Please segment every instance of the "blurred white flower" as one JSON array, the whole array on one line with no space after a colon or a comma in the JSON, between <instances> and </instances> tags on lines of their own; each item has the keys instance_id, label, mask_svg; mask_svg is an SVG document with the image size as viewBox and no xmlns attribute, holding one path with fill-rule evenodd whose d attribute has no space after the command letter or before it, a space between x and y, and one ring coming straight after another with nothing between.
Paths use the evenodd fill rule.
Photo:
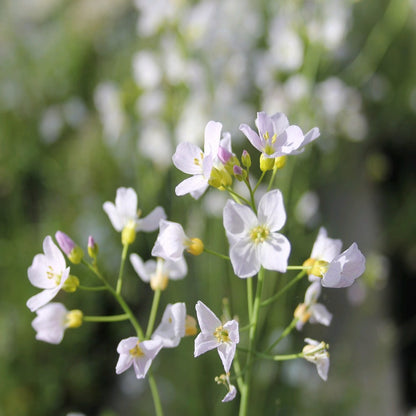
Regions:
<instances>
[{"instance_id":1,"label":"blurred white flower","mask_svg":"<svg viewBox=\"0 0 416 416\"><path fill-rule=\"evenodd\" d=\"M326 382L329 369L330 362L328 350L328 345L323 342L319 342L315 340L309 338L305 338L305 342L308 344L303 348L303 356L306 360L315 364L319 375Z\"/></svg>"},{"instance_id":2,"label":"blurred white flower","mask_svg":"<svg viewBox=\"0 0 416 416\"><path fill-rule=\"evenodd\" d=\"M147 89L153 89L157 87L160 83L162 79L163 74L161 69L160 60L158 56L153 52L144 50L136 53L133 57L133 76L135 81L138 86Z\"/></svg>"},{"instance_id":3,"label":"blurred white flower","mask_svg":"<svg viewBox=\"0 0 416 416\"><path fill-rule=\"evenodd\" d=\"M39 124L39 130L41 135L44 142L48 143L52 143L56 141L59 137L62 131L64 124L64 122L61 108L58 105L48 107L43 113L41 120Z\"/></svg>"}]
</instances>

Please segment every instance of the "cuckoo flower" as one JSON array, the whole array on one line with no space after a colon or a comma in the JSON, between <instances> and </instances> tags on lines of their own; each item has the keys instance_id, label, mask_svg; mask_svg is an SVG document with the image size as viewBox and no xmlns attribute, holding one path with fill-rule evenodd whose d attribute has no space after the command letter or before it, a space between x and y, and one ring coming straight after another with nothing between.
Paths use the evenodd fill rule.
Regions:
<instances>
[{"instance_id":1,"label":"cuckoo flower","mask_svg":"<svg viewBox=\"0 0 416 416\"><path fill-rule=\"evenodd\" d=\"M173 304L168 304L165 309L161 322L152 335L152 339L161 341L164 348L172 348L178 346L182 337L186 336L186 308L185 303L180 302Z\"/></svg>"},{"instance_id":2,"label":"cuckoo flower","mask_svg":"<svg viewBox=\"0 0 416 416\"><path fill-rule=\"evenodd\" d=\"M324 325L329 326L332 319L332 314L327 310L325 306L317 302L321 292L321 285L319 281L314 281L308 288L305 295L304 303L298 305L295 311L294 316L299 319L296 324L296 329L301 330L304 324L308 321L311 323L319 323Z\"/></svg>"},{"instance_id":3,"label":"cuckoo flower","mask_svg":"<svg viewBox=\"0 0 416 416\"><path fill-rule=\"evenodd\" d=\"M174 165L183 172L192 176L186 179L176 186L175 191L176 195L181 196L190 193L193 198L198 199L205 191L208 187L208 182L210 178L212 169L216 160L220 142L222 123L211 121L206 124L204 135L204 152L197 145L187 142L183 142L179 144L172 158Z\"/></svg>"},{"instance_id":4,"label":"cuckoo flower","mask_svg":"<svg viewBox=\"0 0 416 416\"><path fill-rule=\"evenodd\" d=\"M330 363L328 350L328 345L323 342L319 342L315 340L309 338L305 338L305 342L308 344L302 349L303 356L306 360L315 364L317 369L318 375L326 382Z\"/></svg>"},{"instance_id":5,"label":"cuckoo flower","mask_svg":"<svg viewBox=\"0 0 416 416\"><path fill-rule=\"evenodd\" d=\"M154 260L149 260L144 263L139 255L134 253L130 255L130 261L137 274L145 282L149 282L153 290L159 289L164 290L168 283L169 279L176 280L184 278L187 272L187 267L185 259L182 257L176 261L168 260L170 259L165 260L159 256L156 261Z\"/></svg>"},{"instance_id":6,"label":"cuckoo flower","mask_svg":"<svg viewBox=\"0 0 416 416\"><path fill-rule=\"evenodd\" d=\"M63 340L64 332L67 328L75 328L80 326L82 322L82 311L76 310L68 311L63 304L52 302L36 310L37 316L32 322L32 326L37 333L36 335L36 339L53 344L58 344Z\"/></svg>"},{"instance_id":7,"label":"cuckoo flower","mask_svg":"<svg viewBox=\"0 0 416 416\"><path fill-rule=\"evenodd\" d=\"M322 227L319 231L318 236L314 244L310 258L303 265L312 267L308 270L310 280L316 280L320 278L322 286L326 287L339 288L351 286L355 280L365 271L365 258L354 242L348 249L341 253L342 241L328 238L326 230Z\"/></svg>"},{"instance_id":8,"label":"cuckoo flower","mask_svg":"<svg viewBox=\"0 0 416 416\"><path fill-rule=\"evenodd\" d=\"M178 223L164 220L160 220L160 229L159 234L152 250L152 256L161 258L175 262L183 260L183 252L185 249L193 255L198 255L202 253L203 249L203 244L201 240L197 238L189 238L185 233L182 226Z\"/></svg>"},{"instance_id":9,"label":"cuckoo flower","mask_svg":"<svg viewBox=\"0 0 416 416\"><path fill-rule=\"evenodd\" d=\"M47 304L51 300L52 300L63 286L69 276L70 268L66 266L65 258L50 236L47 236L43 242L43 246L44 254L37 254L34 258L32 264L28 269L28 277L32 285L45 290L32 297L28 300L26 305L32 312Z\"/></svg>"},{"instance_id":10,"label":"cuckoo flower","mask_svg":"<svg viewBox=\"0 0 416 416\"><path fill-rule=\"evenodd\" d=\"M218 377L215 378L215 381L219 384L223 384L227 389L227 393L225 396L222 400L223 403L226 402L232 401L236 396L237 390L235 386L231 384L230 379L230 375L228 372L227 374L223 374Z\"/></svg>"},{"instance_id":11,"label":"cuckoo flower","mask_svg":"<svg viewBox=\"0 0 416 416\"><path fill-rule=\"evenodd\" d=\"M151 232L157 230L160 220L166 218L166 215L162 207L157 207L149 214L146 217L140 218L140 212L137 207L138 203L137 195L134 189L121 187L117 189L115 204L108 201L103 204L103 209L107 214L115 230L122 233L123 244L126 243L130 244L134 241L135 233L139 231Z\"/></svg>"},{"instance_id":12,"label":"cuckoo flower","mask_svg":"<svg viewBox=\"0 0 416 416\"><path fill-rule=\"evenodd\" d=\"M269 116L264 112L258 112L255 122L258 132L258 134L246 124L241 124L239 128L244 134L255 148L261 152L265 157L274 158L285 155L301 153L304 146L319 137L319 130L316 126L304 135L300 127L293 125L289 125L289 121L283 113L279 113Z\"/></svg>"},{"instance_id":13,"label":"cuckoo flower","mask_svg":"<svg viewBox=\"0 0 416 416\"><path fill-rule=\"evenodd\" d=\"M222 325L221 321L218 318L205 304L198 300L196 307L197 317L201 332L195 340L195 345L194 356L196 357L216 347L225 371L227 374L229 371L235 354L236 346L239 342L239 337L238 322L235 320L231 320Z\"/></svg>"},{"instance_id":14,"label":"cuckoo flower","mask_svg":"<svg viewBox=\"0 0 416 416\"><path fill-rule=\"evenodd\" d=\"M127 370L131 366L133 365L136 376L139 379L144 378L151 365L152 361L156 356L162 347L164 345L158 340L147 340L140 342L137 337L129 337L129 338L121 340L117 347L117 351L119 354L119 358L116 367L116 373L120 374Z\"/></svg>"},{"instance_id":15,"label":"cuckoo flower","mask_svg":"<svg viewBox=\"0 0 416 416\"><path fill-rule=\"evenodd\" d=\"M235 274L243 279L255 275L262 266L266 269L282 272L286 271L288 259L290 252L290 243L287 238L278 232L283 226L286 220L286 215L283 203L283 197L278 189L267 193L262 197L259 203L257 216L248 206L238 204L231 200L227 201L223 213L223 219L224 225L230 245L230 258Z\"/></svg>"}]
</instances>

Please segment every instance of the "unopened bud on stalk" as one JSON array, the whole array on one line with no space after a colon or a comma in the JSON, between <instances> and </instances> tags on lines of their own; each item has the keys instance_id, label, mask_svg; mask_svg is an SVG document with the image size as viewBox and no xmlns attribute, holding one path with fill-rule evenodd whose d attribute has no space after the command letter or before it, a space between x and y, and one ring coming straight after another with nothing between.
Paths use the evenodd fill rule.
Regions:
<instances>
[{"instance_id":1,"label":"unopened bud on stalk","mask_svg":"<svg viewBox=\"0 0 416 416\"><path fill-rule=\"evenodd\" d=\"M260 157L260 168L262 172L265 172L273 169L274 165L274 159L265 157L263 153L262 153Z\"/></svg>"},{"instance_id":2,"label":"unopened bud on stalk","mask_svg":"<svg viewBox=\"0 0 416 416\"><path fill-rule=\"evenodd\" d=\"M56 231L55 237L61 250L63 251L71 262L75 264L79 264L82 259L84 254L82 249L77 245L74 242L68 235L60 231Z\"/></svg>"},{"instance_id":3,"label":"unopened bud on stalk","mask_svg":"<svg viewBox=\"0 0 416 416\"><path fill-rule=\"evenodd\" d=\"M193 238L189 240L188 245L187 251L191 254L197 256L201 254L204 250L204 245L202 241L198 238Z\"/></svg>"}]
</instances>

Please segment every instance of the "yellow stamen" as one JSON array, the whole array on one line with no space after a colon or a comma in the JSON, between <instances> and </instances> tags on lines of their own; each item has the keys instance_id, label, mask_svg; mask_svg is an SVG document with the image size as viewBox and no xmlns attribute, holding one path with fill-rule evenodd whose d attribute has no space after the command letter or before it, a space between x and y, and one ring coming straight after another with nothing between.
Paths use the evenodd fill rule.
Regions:
<instances>
[{"instance_id":1,"label":"yellow stamen","mask_svg":"<svg viewBox=\"0 0 416 416\"><path fill-rule=\"evenodd\" d=\"M270 231L264 226L261 226L261 225L254 228L250 231L250 237L251 239L255 244L262 243L267 239L270 233Z\"/></svg>"},{"instance_id":2,"label":"yellow stamen","mask_svg":"<svg viewBox=\"0 0 416 416\"><path fill-rule=\"evenodd\" d=\"M138 341L135 347L129 350L130 355L134 357L139 357L144 356L144 354L139 345L141 343Z\"/></svg>"},{"instance_id":3,"label":"yellow stamen","mask_svg":"<svg viewBox=\"0 0 416 416\"><path fill-rule=\"evenodd\" d=\"M227 342L231 342L230 338L229 337L228 331L223 328L223 326L218 326L220 327L217 327L214 333L214 335L217 339L218 341L222 343Z\"/></svg>"}]
</instances>

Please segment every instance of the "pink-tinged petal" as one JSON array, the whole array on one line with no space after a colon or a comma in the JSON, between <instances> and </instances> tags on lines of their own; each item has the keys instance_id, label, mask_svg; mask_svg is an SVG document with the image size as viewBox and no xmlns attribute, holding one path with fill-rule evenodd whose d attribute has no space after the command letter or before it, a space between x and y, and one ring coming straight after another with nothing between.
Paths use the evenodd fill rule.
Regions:
<instances>
[{"instance_id":1,"label":"pink-tinged petal","mask_svg":"<svg viewBox=\"0 0 416 416\"><path fill-rule=\"evenodd\" d=\"M124 222L122 218L120 216L115 205L111 202L108 201L103 204L103 210L105 211L109 218L111 223L116 231L121 232L124 226Z\"/></svg>"},{"instance_id":2,"label":"pink-tinged petal","mask_svg":"<svg viewBox=\"0 0 416 416\"><path fill-rule=\"evenodd\" d=\"M257 218L253 211L247 206L239 204L232 200L228 200L223 210L223 224L226 231L227 235L231 235L237 239L242 238L248 234L250 229L254 228L258 223Z\"/></svg>"},{"instance_id":3,"label":"pink-tinged petal","mask_svg":"<svg viewBox=\"0 0 416 416\"><path fill-rule=\"evenodd\" d=\"M151 232L157 230L159 227L160 220L166 219L166 213L162 207L158 206L153 210L145 217L138 220L136 230L137 231Z\"/></svg>"},{"instance_id":4,"label":"pink-tinged petal","mask_svg":"<svg viewBox=\"0 0 416 416\"><path fill-rule=\"evenodd\" d=\"M265 194L261 199L259 203L258 210L258 222L263 225L266 225L270 232L274 232L280 230L286 222L286 214L284 206L282 194L280 190L274 190Z\"/></svg>"},{"instance_id":5,"label":"pink-tinged petal","mask_svg":"<svg viewBox=\"0 0 416 416\"><path fill-rule=\"evenodd\" d=\"M328 238L326 229L323 227L321 227L318 234L317 238L313 246L311 254L311 258L324 261L331 262L334 258L340 254L342 246L342 241L338 239L334 239Z\"/></svg>"},{"instance_id":6,"label":"pink-tinged petal","mask_svg":"<svg viewBox=\"0 0 416 416\"><path fill-rule=\"evenodd\" d=\"M319 128L315 127L306 133L304 140L302 144L302 147L305 146L313 141L320 136L320 132Z\"/></svg>"},{"instance_id":7,"label":"pink-tinged petal","mask_svg":"<svg viewBox=\"0 0 416 416\"><path fill-rule=\"evenodd\" d=\"M116 366L116 374L120 374L127 370L133 363L133 357L128 353L123 353L125 354L120 354Z\"/></svg>"},{"instance_id":8,"label":"pink-tinged petal","mask_svg":"<svg viewBox=\"0 0 416 416\"><path fill-rule=\"evenodd\" d=\"M259 244L258 251L260 262L265 269L278 271L283 273L286 272L288 262L288 258L290 254L291 248L290 243L286 237L281 234L275 233L269 239L264 242Z\"/></svg>"},{"instance_id":9,"label":"pink-tinged petal","mask_svg":"<svg viewBox=\"0 0 416 416\"><path fill-rule=\"evenodd\" d=\"M187 273L187 264L184 258L183 257L178 260L179 261L166 260L165 265L165 267L168 272L169 278L173 280L176 280L181 279L185 277Z\"/></svg>"},{"instance_id":10,"label":"pink-tinged petal","mask_svg":"<svg viewBox=\"0 0 416 416\"><path fill-rule=\"evenodd\" d=\"M60 289L60 287L58 286L52 289L46 289L39 293L33 296L27 301L26 306L33 312L45 305L56 296Z\"/></svg>"},{"instance_id":11,"label":"pink-tinged petal","mask_svg":"<svg viewBox=\"0 0 416 416\"><path fill-rule=\"evenodd\" d=\"M209 121L205 127L204 136L204 152L205 156L208 155L212 155L216 157L218 150L220 142L222 125L220 122Z\"/></svg>"},{"instance_id":12,"label":"pink-tinged petal","mask_svg":"<svg viewBox=\"0 0 416 416\"><path fill-rule=\"evenodd\" d=\"M236 396L237 390L235 386L234 385L230 385L229 388L229 390L225 397L222 400L223 403L226 402L232 401Z\"/></svg>"},{"instance_id":13,"label":"pink-tinged petal","mask_svg":"<svg viewBox=\"0 0 416 416\"><path fill-rule=\"evenodd\" d=\"M221 326L221 322L218 318L212 311L211 309L206 306L202 301L198 301L195 307L197 315L198 322L201 329L202 333L209 333L212 337L217 327Z\"/></svg>"},{"instance_id":14,"label":"pink-tinged petal","mask_svg":"<svg viewBox=\"0 0 416 416\"><path fill-rule=\"evenodd\" d=\"M175 190L176 196L182 196L189 193L196 199L203 194L208 187L208 180L201 174L199 175L195 175L190 177L186 179L176 186Z\"/></svg>"},{"instance_id":15,"label":"pink-tinged petal","mask_svg":"<svg viewBox=\"0 0 416 416\"><path fill-rule=\"evenodd\" d=\"M50 272L49 264L48 260L44 254L37 254L34 258L32 264L27 271L29 280L32 285L38 288L45 289L53 289L56 285L53 279L48 278L48 272Z\"/></svg>"},{"instance_id":16,"label":"pink-tinged petal","mask_svg":"<svg viewBox=\"0 0 416 416\"><path fill-rule=\"evenodd\" d=\"M229 152L232 153L231 138L231 134L228 132L224 132L220 141L220 146Z\"/></svg>"},{"instance_id":17,"label":"pink-tinged petal","mask_svg":"<svg viewBox=\"0 0 416 416\"><path fill-rule=\"evenodd\" d=\"M152 250L152 256L157 257L161 257L165 259L165 260L169 259L173 261L177 261L181 259L185 247L185 243L188 238L184 232L182 227L180 224L164 220L161 220L160 225L160 231L158 237L154 246Z\"/></svg>"},{"instance_id":18,"label":"pink-tinged petal","mask_svg":"<svg viewBox=\"0 0 416 416\"><path fill-rule=\"evenodd\" d=\"M260 268L260 262L257 251L255 246L249 238L245 238L247 239L239 240L230 247L230 257L234 272L237 276L241 278L245 278L253 276L259 272Z\"/></svg>"},{"instance_id":19,"label":"pink-tinged petal","mask_svg":"<svg viewBox=\"0 0 416 416\"><path fill-rule=\"evenodd\" d=\"M322 282L322 286L326 287L339 288L348 287L352 285L355 280L365 272L365 258L359 249L356 243L353 243L350 247L334 259L329 265L327 273L323 277Z\"/></svg>"},{"instance_id":20,"label":"pink-tinged petal","mask_svg":"<svg viewBox=\"0 0 416 416\"><path fill-rule=\"evenodd\" d=\"M329 326L331 322L332 318L332 315L323 304L317 303L318 304L311 305L309 309L309 311L311 315L309 320L311 324L318 323L327 326Z\"/></svg>"},{"instance_id":21,"label":"pink-tinged petal","mask_svg":"<svg viewBox=\"0 0 416 416\"><path fill-rule=\"evenodd\" d=\"M314 281L308 288L305 293L305 296L304 301L306 305L311 305L311 304L316 302L319 297L321 293L321 289L320 278L318 278L319 280Z\"/></svg>"},{"instance_id":22,"label":"pink-tinged petal","mask_svg":"<svg viewBox=\"0 0 416 416\"><path fill-rule=\"evenodd\" d=\"M126 188L122 187L117 189L115 203L116 208L118 213L121 218L134 219L137 215L137 206L138 204L137 195L133 188Z\"/></svg>"},{"instance_id":23,"label":"pink-tinged petal","mask_svg":"<svg viewBox=\"0 0 416 416\"><path fill-rule=\"evenodd\" d=\"M129 351L134 348L139 340L138 337L130 337L120 341L117 347L117 352L120 354L129 354Z\"/></svg>"},{"instance_id":24,"label":"pink-tinged petal","mask_svg":"<svg viewBox=\"0 0 416 416\"><path fill-rule=\"evenodd\" d=\"M65 269L66 265L65 257L55 243L53 241L51 236L46 236L43 242L43 249L47 259L49 265L56 271L61 271Z\"/></svg>"},{"instance_id":25,"label":"pink-tinged petal","mask_svg":"<svg viewBox=\"0 0 416 416\"><path fill-rule=\"evenodd\" d=\"M270 117L273 124L273 132L278 136L282 134L289 126L289 122L285 114L283 113L276 113Z\"/></svg>"},{"instance_id":26,"label":"pink-tinged petal","mask_svg":"<svg viewBox=\"0 0 416 416\"><path fill-rule=\"evenodd\" d=\"M236 349L236 344L234 343L222 343L217 347L218 353L219 355L223 365L225 372L228 373L230 369L235 353Z\"/></svg>"},{"instance_id":27,"label":"pink-tinged petal","mask_svg":"<svg viewBox=\"0 0 416 416\"><path fill-rule=\"evenodd\" d=\"M240 124L239 129L247 138L254 147L261 152L263 151L264 145L263 141L260 139L259 135L246 124Z\"/></svg>"},{"instance_id":28,"label":"pink-tinged petal","mask_svg":"<svg viewBox=\"0 0 416 416\"><path fill-rule=\"evenodd\" d=\"M217 348L219 344L218 340L212 335L204 334L205 333L201 333L196 337L194 345L194 357L197 357L206 352L213 349Z\"/></svg>"},{"instance_id":29,"label":"pink-tinged petal","mask_svg":"<svg viewBox=\"0 0 416 416\"><path fill-rule=\"evenodd\" d=\"M272 118L269 116L264 112L258 112L257 115L257 119L256 117L255 123L258 129L259 135L261 140L264 142L264 136L262 135L268 134L268 135L271 139L274 133L274 124Z\"/></svg>"},{"instance_id":30,"label":"pink-tinged petal","mask_svg":"<svg viewBox=\"0 0 416 416\"><path fill-rule=\"evenodd\" d=\"M150 280L150 275L149 270L145 265L140 256L134 253L131 253L129 257L131 263L135 271L144 282L149 282ZM154 266L154 270L156 270L156 263L154 260L151 266Z\"/></svg>"},{"instance_id":31,"label":"pink-tinged petal","mask_svg":"<svg viewBox=\"0 0 416 416\"><path fill-rule=\"evenodd\" d=\"M193 175L202 173L202 161L204 156L202 151L199 147L194 144L186 142L182 142L177 146L176 151L172 157L172 160L176 168L180 170L185 173Z\"/></svg>"}]
</instances>

